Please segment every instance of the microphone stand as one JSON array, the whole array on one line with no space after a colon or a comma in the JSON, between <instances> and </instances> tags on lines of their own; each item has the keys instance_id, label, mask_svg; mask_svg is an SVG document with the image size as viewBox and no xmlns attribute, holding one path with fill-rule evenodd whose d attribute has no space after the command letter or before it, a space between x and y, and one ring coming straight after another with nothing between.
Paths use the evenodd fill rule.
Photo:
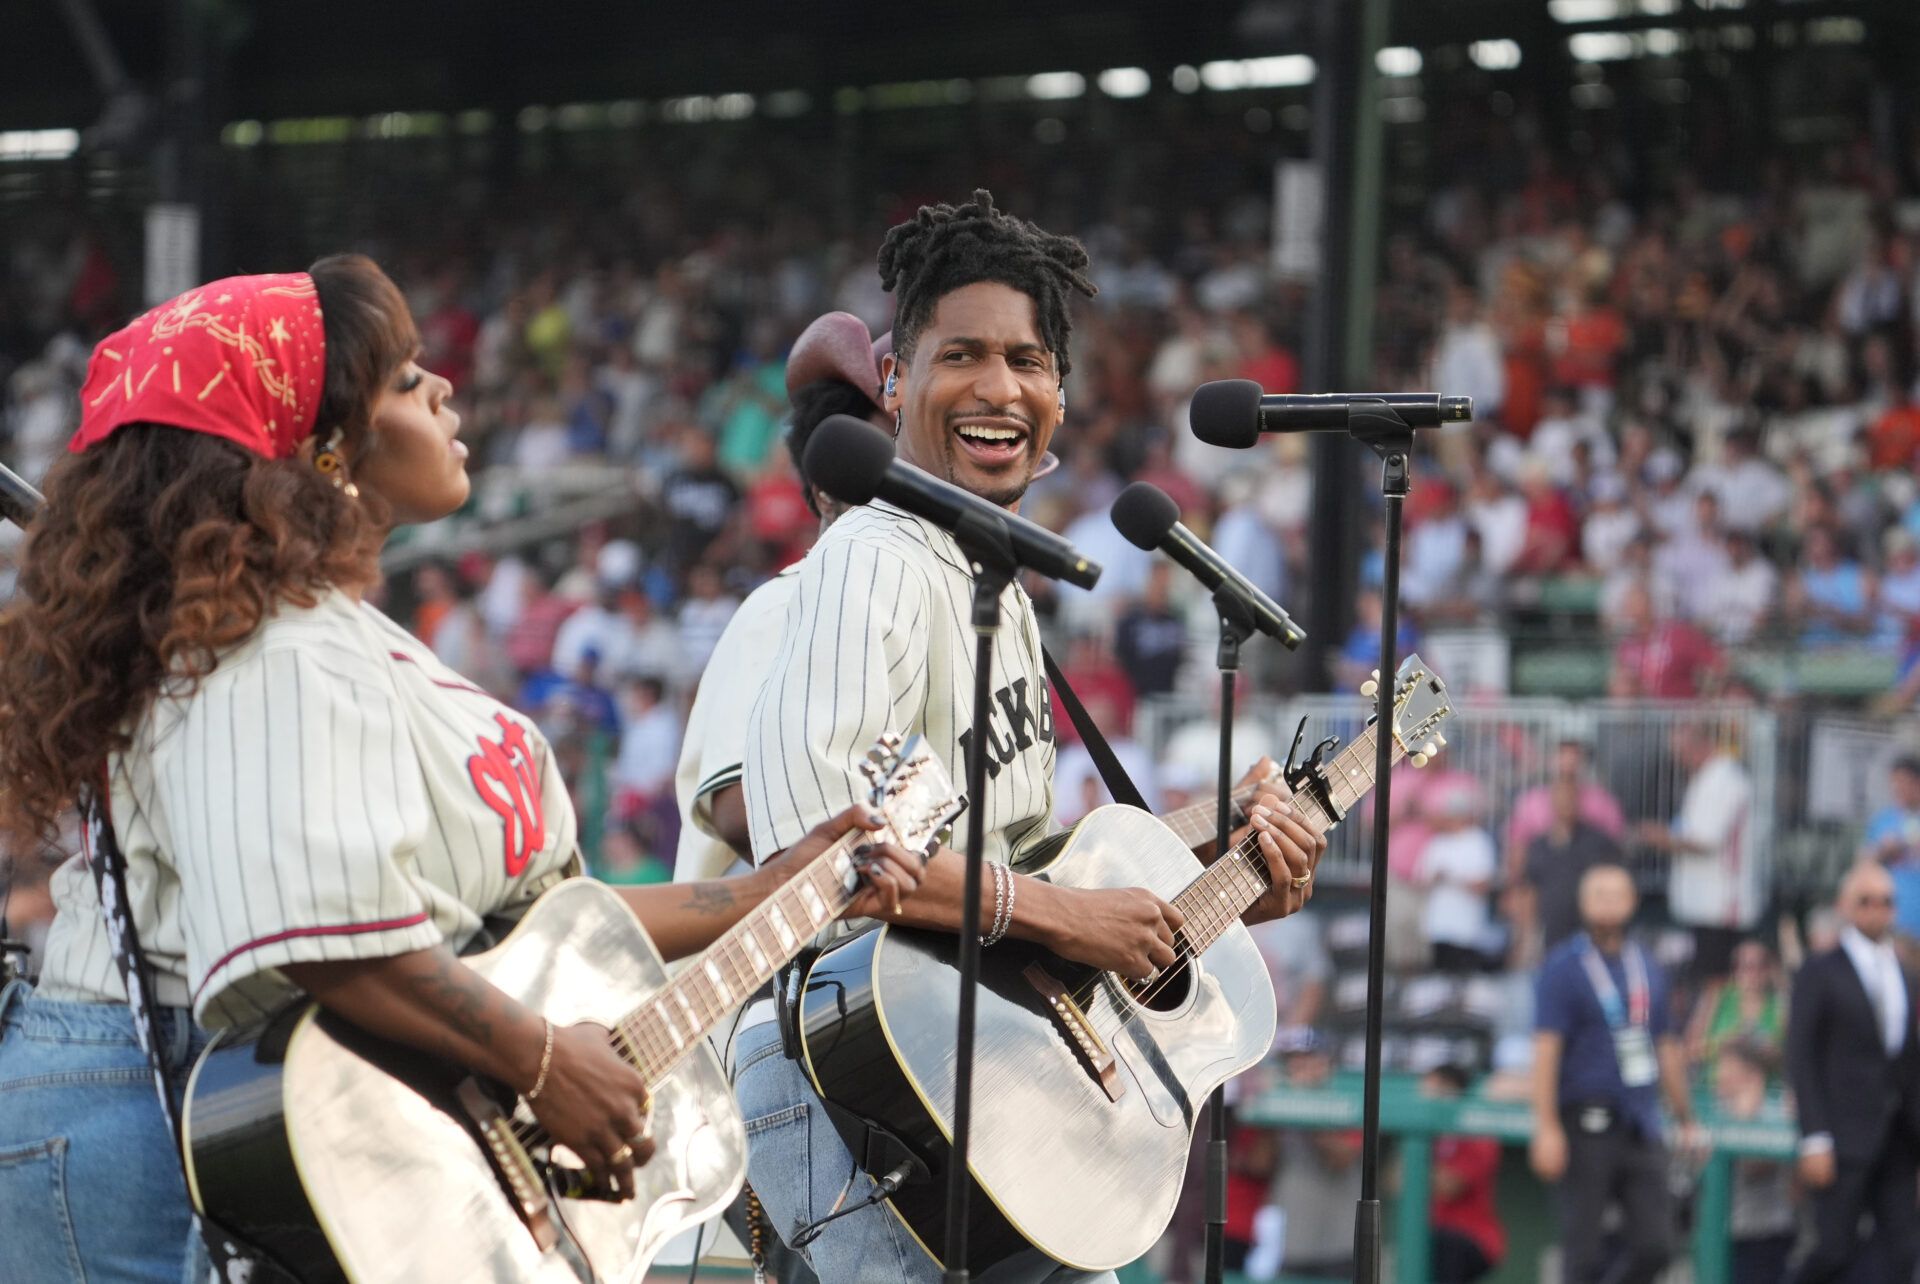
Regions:
<instances>
[{"instance_id":1,"label":"microphone stand","mask_svg":"<svg viewBox=\"0 0 1920 1284\"><path fill-rule=\"evenodd\" d=\"M1229 850L1232 767L1232 728L1240 645L1256 632L1252 617L1243 601L1224 586L1213 594L1222 629L1215 659L1221 682L1220 721L1215 860L1223 859ZM1206 1156L1206 1179L1205 1284L1223 1284L1227 1190L1227 1126L1223 1085L1215 1087L1208 1102L1210 1130Z\"/></svg>"},{"instance_id":2,"label":"microphone stand","mask_svg":"<svg viewBox=\"0 0 1920 1284\"><path fill-rule=\"evenodd\" d=\"M977 993L980 967L980 904L984 872L986 749L991 706L991 671L993 646L1001 621L1000 599L1019 569L1006 525L993 516L968 511L952 532L971 561L974 578L971 619L976 638L971 749L966 766L969 815L958 959L960 982L956 1039L956 1063L952 1119L953 1133L947 1192L947 1230L944 1259L946 1284L968 1284L970 1273L967 1265L970 1176L968 1156L971 1123Z\"/></svg>"},{"instance_id":3,"label":"microphone stand","mask_svg":"<svg viewBox=\"0 0 1920 1284\"><path fill-rule=\"evenodd\" d=\"M1384 975L1392 723L1399 601L1399 569L1404 499L1411 489L1412 428L1385 402L1353 404L1348 407L1348 432L1383 459L1381 491L1385 504L1386 538L1383 580L1379 679L1376 692L1376 751L1368 949L1363 1106L1362 1190L1356 1211L1354 1239L1355 1284L1380 1284L1382 1260L1382 1215L1379 1194L1381 1053Z\"/></svg>"}]
</instances>

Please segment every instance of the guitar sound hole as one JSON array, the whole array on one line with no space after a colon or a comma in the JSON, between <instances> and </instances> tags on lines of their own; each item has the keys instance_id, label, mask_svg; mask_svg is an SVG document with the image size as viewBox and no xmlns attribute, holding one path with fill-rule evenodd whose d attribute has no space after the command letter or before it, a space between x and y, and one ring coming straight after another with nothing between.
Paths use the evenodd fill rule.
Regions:
<instances>
[{"instance_id":1,"label":"guitar sound hole","mask_svg":"<svg viewBox=\"0 0 1920 1284\"><path fill-rule=\"evenodd\" d=\"M1164 1013L1176 1011L1187 1003L1194 983L1194 965L1183 962L1150 982L1130 981L1125 985L1130 998L1137 1004L1151 1011Z\"/></svg>"}]
</instances>

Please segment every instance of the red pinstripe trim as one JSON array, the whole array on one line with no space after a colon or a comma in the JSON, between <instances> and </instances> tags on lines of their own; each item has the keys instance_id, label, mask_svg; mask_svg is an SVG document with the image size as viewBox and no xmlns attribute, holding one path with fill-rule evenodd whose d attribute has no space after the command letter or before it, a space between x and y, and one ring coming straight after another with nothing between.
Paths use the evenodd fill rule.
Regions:
<instances>
[{"instance_id":1,"label":"red pinstripe trim","mask_svg":"<svg viewBox=\"0 0 1920 1284\"><path fill-rule=\"evenodd\" d=\"M192 996L196 1007L201 995L217 974L237 957L253 950L299 937L354 935L401 929L425 922L430 915L424 910L409 917L362 924L341 924L291 929L266 936L246 943L231 950L210 968L205 979Z\"/></svg>"},{"instance_id":2,"label":"red pinstripe trim","mask_svg":"<svg viewBox=\"0 0 1920 1284\"><path fill-rule=\"evenodd\" d=\"M448 681L429 677L429 681L440 687L465 691L476 694L487 695L488 693L477 687L467 683ZM408 654L397 651L389 651L390 658L418 665L418 661Z\"/></svg>"}]
</instances>

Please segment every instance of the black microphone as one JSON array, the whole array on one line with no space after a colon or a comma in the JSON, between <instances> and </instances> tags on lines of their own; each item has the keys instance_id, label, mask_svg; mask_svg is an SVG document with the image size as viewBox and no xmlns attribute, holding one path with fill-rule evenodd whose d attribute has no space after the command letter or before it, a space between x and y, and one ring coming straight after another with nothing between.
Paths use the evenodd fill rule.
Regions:
<instances>
[{"instance_id":1,"label":"black microphone","mask_svg":"<svg viewBox=\"0 0 1920 1284\"><path fill-rule=\"evenodd\" d=\"M1473 417L1471 397L1407 392L1267 395L1251 380L1219 380L1200 385L1192 398L1189 423L1195 436L1206 444L1243 449L1254 445L1260 434L1348 430L1350 408L1372 405L1390 408L1411 428L1434 428L1446 424L1470 422Z\"/></svg>"},{"instance_id":2,"label":"black microphone","mask_svg":"<svg viewBox=\"0 0 1920 1284\"><path fill-rule=\"evenodd\" d=\"M1207 588L1217 594L1223 591L1240 601L1256 629L1295 650L1306 638L1287 612L1180 522L1178 506L1166 493L1150 483L1138 480L1124 489L1111 508L1111 520L1123 536L1141 549L1163 551L1194 575Z\"/></svg>"},{"instance_id":3,"label":"black microphone","mask_svg":"<svg viewBox=\"0 0 1920 1284\"><path fill-rule=\"evenodd\" d=\"M44 504L43 496L33 486L4 465L0 465L0 519L11 520L22 528L26 527Z\"/></svg>"},{"instance_id":4,"label":"black microphone","mask_svg":"<svg viewBox=\"0 0 1920 1284\"><path fill-rule=\"evenodd\" d=\"M896 459L892 440L866 421L845 414L829 416L814 431L804 450L803 466L807 480L843 502L864 505L877 497L965 538L967 529L996 522L1004 527L1015 561L1021 566L1083 588L1092 589L1102 569L1077 552L1068 541L1038 525Z\"/></svg>"}]
</instances>

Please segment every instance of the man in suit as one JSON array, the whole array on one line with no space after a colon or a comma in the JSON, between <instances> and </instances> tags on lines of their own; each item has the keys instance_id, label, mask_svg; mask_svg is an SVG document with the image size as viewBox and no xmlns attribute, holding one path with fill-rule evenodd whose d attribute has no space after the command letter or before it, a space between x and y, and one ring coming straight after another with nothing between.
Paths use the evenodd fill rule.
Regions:
<instances>
[{"instance_id":1,"label":"man in suit","mask_svg":"<svg viewBox=\"0 0 1920 1284\"><path fill-rule=\"evenodd\" d=\"M1794 982L1787 1047L1788 1072L1797 1103L1801 1134L1799 1171L1813 1202L1816 1240L1797 1277L1801 1284L1838 1280L1855 1260L1875 1260L1879 1270L1867 1278L1893 1284L1908 1284L1920 1251L1920 1215L1916 1215L1916 1171L1920 1166L1920 1043L1916 1042L1914 990L1901 968L1892 942L1893 883L1883 867L1865 862L1848 873L1841 886L1837 907L1846 923L1839 946L1809 959ZM1871 1239L1861 1244L1862 1213L1872 1215Z\"/></svg>"}]
</instances>

